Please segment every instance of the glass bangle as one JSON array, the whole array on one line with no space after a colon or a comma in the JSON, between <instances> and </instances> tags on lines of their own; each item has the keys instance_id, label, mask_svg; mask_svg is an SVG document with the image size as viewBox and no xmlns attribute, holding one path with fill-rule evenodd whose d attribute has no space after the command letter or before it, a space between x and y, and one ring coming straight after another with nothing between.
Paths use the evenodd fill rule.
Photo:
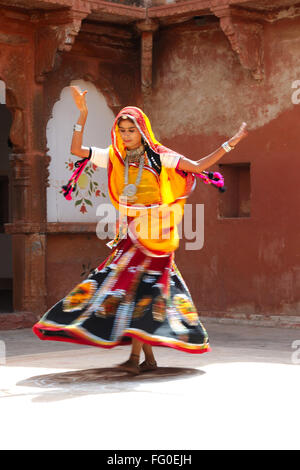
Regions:
<instances>
[{"instance_id":1,"label":"glass bangle","mask_svg":"<svg viewBox=\"0 0 300 470\"><path fill-rule=\"evenodd\" d=\"M227 140L226 143L225 141L222 145L222 148L227 152L229 152L233 149L228 142Z\"/></svg>"}]
</instances>

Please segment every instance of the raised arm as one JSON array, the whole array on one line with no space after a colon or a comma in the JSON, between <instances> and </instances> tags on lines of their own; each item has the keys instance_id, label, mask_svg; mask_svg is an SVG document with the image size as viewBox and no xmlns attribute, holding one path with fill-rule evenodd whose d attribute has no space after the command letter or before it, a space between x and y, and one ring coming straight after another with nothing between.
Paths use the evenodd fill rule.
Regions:
<instances>
[{"instance_id":1,"label":"raised arm","mask_svg":"<svg viewBox=\"0 0 300 470\"><path fill-rule=\"evenodd\" d=\"M80 115L77 121L77 123L74 127L72 140L71 145L71 154L79 157L86 158L89 156L89 147L82 147L82 140L83 136L84 126L86 122L88 111L85 99L86 91L81 92L80 88L76 86L70 86L71 92L76 105L80 112Z\"/></svg>"},{"instance_id":2,"label":"raised arm","mask_svg":"<svg viewBox=\"0 0 300 470\"><path fill-rule=\"evenodd\" d=\"M234 148L242 139L246 137L248 133L246 129L247 123L243 122L238 132L230 139L224 144L212 153L204 157L197 161L195 161L185 158L181 158L178 164L178 169L183 171L196 173L200 173L208 168L218 161L222 157L229 151Z\"/></svg>"}]
</instances>

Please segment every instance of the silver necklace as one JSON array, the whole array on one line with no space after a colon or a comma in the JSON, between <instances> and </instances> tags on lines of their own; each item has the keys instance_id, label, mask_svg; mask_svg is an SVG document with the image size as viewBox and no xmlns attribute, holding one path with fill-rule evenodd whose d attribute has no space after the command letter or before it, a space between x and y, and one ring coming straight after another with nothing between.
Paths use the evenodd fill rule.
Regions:
<instances>
[{"instance_id":1,"label":"silver necklace","mask_svg":"<svg viewBox=\"0 0 300 470\"><path fill-rule=\"evenodd\" d=\"M143 154L144 156L145 150L144 145L142 145L136 149L126 151L126 154L129 158L131 163L132 162L139 162L140 159Z\"/></svg>"},{"instance_id":2,"label":"silver necklace","mask_svg":"<svg viewBox=\"0 0 300 470\"><path fill-rule=\"evenodd\" d=\"M125 186L121 196L121 201L124 202L128 201L129 202L133 202L137 199L136 195L137 189L141 181L142 173L144 166L144 152L140 155L139 164L139 168L137 177L135 183L128 184L129 180L129 156L131 155L126 154L125 163L125 167L124 184Z\"/></svg>"}]
</instances>

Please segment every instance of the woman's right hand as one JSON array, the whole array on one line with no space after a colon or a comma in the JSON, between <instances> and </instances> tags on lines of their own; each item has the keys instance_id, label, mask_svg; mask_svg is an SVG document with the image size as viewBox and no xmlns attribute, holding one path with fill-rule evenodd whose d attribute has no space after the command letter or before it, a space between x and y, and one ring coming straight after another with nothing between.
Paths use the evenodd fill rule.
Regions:
<instances>
[{"instance_id":1,"label":"woman's right hand","mask_svg":"<svg viewBox=\"0 0 300 470\"><path fill-rule=\"evenodd\" d=\"M81 113L86 114L88 113L87 105L85 100L85 96L87 92L87 90L86 90L82 92L78 86L70 86L71 92L74 100L77 107Z\"/></svg>"},{"instance_id":2,"label":"woman's right hand","mask_svg":"<svg viewBox=\"0 0 300 470\"><path fill-rule=\"evenodd\" d=\"M233 148L243 139L248 135L247 126L248 125L244 122L243 122L239 130L232 138L228 140L229 145Z\"/></svg>"}]
</instances>

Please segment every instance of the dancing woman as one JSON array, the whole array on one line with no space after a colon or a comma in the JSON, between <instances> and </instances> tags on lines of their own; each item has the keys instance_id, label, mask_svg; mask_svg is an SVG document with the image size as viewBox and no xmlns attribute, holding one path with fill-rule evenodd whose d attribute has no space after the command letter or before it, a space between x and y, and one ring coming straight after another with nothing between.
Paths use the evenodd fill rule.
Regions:
<instances>
[{"instance_id":1,"label":"dancing woman","mask_svg":"<svg viewBox=\"0 0 300 470\"><path fill-rule=\"evenodd\" d=\"M191 353L203 353L210 350L207 332L201 322L189 291L174 261L174 252L180 244L176 226L182 219L185 201L193 188L196 176L222 188L223 183L220 173L213 179L214 173L205 171L232 149L247 135L246 124L242 124L238 132L215 151L197 161L193 161L163 146L156 140L147 117L139 108L129 106L122 109L116 117L111 131L112 143L107 149L82 146L82 138L88 112L85 97L86 91L82 92L78 87L72 86L71 91L80 113L72 138L71 153L82 158L77 170L64 190L64 194L69 200L80 173L89 161L98 166L107 169L109 195L112 203L121 215L119 231L111 245L112 253L103 263L92 271L90 275L54 306L34 325L33 330L41 339L73 342L107 348L131 344L131 351L129 359L116 367L132 374L137 374L158 368L151 346L165 346ZM145 359L140 365L140 354L143 349Z\"/></svg>"}]
</instances>

